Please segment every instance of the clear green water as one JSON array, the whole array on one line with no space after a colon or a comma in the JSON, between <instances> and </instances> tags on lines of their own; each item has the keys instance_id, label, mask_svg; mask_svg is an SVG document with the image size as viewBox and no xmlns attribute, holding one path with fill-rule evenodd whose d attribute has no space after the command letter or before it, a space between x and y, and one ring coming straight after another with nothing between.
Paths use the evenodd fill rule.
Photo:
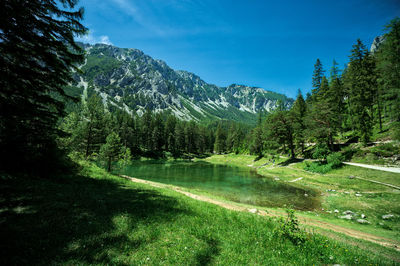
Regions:
<instances>
[{"instance_id":1,"label":"clear green water","mask_svg":"<svg viewBox=\"0 0 400 266\"><path fill-rule=\"evenodd\" d=\"M145 162L136 162L120 172L126 175L147 180L189 188L199 189L232 201L260 206L273 207L289 207L304 210L311 210L320 206L317 192L292 186L276 180L258 175L254 170L243 168L219 165L203 162L161 162L147 161Z\"/></svg>"}]
</instances>

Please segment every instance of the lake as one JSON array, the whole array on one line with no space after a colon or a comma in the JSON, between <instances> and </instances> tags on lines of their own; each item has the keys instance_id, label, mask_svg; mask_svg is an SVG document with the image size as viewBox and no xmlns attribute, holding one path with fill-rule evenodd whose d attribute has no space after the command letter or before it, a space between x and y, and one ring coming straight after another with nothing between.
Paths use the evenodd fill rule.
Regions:
<instances>
[{"instance_id":1,"label":"lake","mask_svg":"<svg viewBox=\"0 0 400 266\"><path fill-rule=\"evenodd\" d=\"M198 189L227 199L236 202L268 207L288 207L301 210L312 210L321 206L320 204L317 192L309 189L296 187L280 181L258 175L254 169L249 169L208 163L206 162L173 162L150 161L135 162L130 166L119 172L132 177L193 189Z\"/></svg>"}]
</instances>

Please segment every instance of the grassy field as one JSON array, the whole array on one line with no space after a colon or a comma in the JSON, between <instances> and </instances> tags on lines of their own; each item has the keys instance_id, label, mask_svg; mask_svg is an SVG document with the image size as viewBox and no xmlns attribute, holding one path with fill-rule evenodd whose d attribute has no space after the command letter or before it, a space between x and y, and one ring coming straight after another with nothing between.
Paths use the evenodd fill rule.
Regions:
<instances>
[{"instance_id":1,"label":"grassy field","mask_svg":"<svg viewBox=\"0 0 400 266\"><path fill-rule=\"evenodd\" d=\"M275 166L266 158L256 161L254 156L228 154L230 155L215 155L206 159L208 162L225 164L246 167L255 167L258 173L266 177L273 178L279 178L279 182L283 182L292 181L301 178L301 179L290 184L296 186L313 188L321 191L321 208L312 212L303 212L298 214L310 217L314 216L336 224L385 237L398 241L400 240L400 191L386 186L354 178L348 178L351 176L355 176L396 185L400 185L400 175L395 173L386 172L350 166L346 166L332 171L324 175L310 172L303 170L305 163L301 162L290 164L285 163L286 158L281 158L275 161ZM347 209L358 214L351 220L339 219ZM371 224L359 224L356 220L361 218L362 213ZM393 218L387 220L383 220L382 215L393 214ZM340 211L335 214L335 210Z\"/></svg>"},{"instance_id":2,"label":"grassy field","mask_svg":"<svg viewBox=\"0 0 400 266\"><path fill-rule=\"evenodd\" d=\"M135 264L141 265L180 264L202 265L209 264L236 265L242 264L257 265L311 265L330 264L391 265L395 262L379 253L370 252L326 238L317 234L307 235L303 243L296 244L286 235L281 233L278 221L248 213L230 211L214 205L194 200L173 191L136 184L124 179L106 173L92 164L82 161L83 167L79 174L49 179L1 178L0 219L0 254L3 265L26 264L116 264L120 265Z\"/></svg>"}]
</instances>

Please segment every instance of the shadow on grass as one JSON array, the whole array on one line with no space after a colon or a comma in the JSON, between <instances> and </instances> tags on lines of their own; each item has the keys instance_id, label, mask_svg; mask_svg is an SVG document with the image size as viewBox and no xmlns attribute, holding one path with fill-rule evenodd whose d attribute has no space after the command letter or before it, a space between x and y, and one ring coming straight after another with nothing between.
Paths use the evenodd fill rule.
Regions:
<instances>
[{"instance_id":1,"label":"shadow on grass","mask_svg":"<svg viewBox=\"0 0 400 266\"><path fill-rule=\"evenodd\" d=\"M298 163L304 161L304 159L296 158L290 158L278 164L280 166L288 166L290 164L294 163Z\"/></svg>"},{"instance_id":2,"label":"shadow on grass","mask_svg":"<svg viewBox=\"0 0 400 266\"><path fill-rule=\"evenodd\" d=\"M3 265L26 264L47 264L60 262L76 264L86 264L91 263L114 264L113 257L133 252L144 244L158 239L157 231L152 232L150 236L135 236L135 229L141 224L151 225L172 222L181 215L189 214L187 210L180 209L175 199L150 190L135 189L113 180L94 179L80 176L72 176L67 178L26 180L20 179L1 181L0 186L0 254Z\"/></svg>"}]
</instances>

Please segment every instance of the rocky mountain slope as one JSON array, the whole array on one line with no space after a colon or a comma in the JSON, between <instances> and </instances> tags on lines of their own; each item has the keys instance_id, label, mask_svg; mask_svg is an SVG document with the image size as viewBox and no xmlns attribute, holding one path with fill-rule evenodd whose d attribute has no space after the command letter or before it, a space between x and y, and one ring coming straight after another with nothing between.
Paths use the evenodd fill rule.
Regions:
<instances>
[{"instance_id":1,"label":"rocky mountain slope","mask_svg":"<svg viewBox=\"0 0 400 266\"><path fill-rule=\"evenodd\" d=\"M277 108L280 99L286 107L292 106L293 100L284 95L258 88L234 84L227 87L220 87L207 83L194 74L184 71L176 71L172 69L163 61L154 59L137 49L128 49L102 44L91 45L87 44L81 44L87 52L86 62L81 66L82 73L75 73L74 78L75 82L71 87L76 93L85 96L95 93L101 95L106 106L115 106L125 110L130 113L142 114L146 108L159 112L167 112L175 114L179 118L184 120L209 121L219 119L228 119L245 122L255 121L259 111L269 112Z\"/></svg>"}]
</instances>

